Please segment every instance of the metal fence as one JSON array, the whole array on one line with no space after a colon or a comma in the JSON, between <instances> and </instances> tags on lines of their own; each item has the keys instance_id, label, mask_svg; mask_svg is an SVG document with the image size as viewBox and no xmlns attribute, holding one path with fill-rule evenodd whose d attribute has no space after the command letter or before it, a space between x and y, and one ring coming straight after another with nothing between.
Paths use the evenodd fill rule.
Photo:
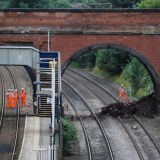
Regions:
<instances>
[{"instance_id":1,"label":"metal fence","mask_svg":"<svg viewBox=\"0 0 160 160\"><path fill-rule=\"evenodd\" d=\"M27 147L28 149L28 153L27 160L58 160L58 146L51 147L50 145L41 145L36 148L33 148L29 146Z\"/></svg>"}]
</instances>

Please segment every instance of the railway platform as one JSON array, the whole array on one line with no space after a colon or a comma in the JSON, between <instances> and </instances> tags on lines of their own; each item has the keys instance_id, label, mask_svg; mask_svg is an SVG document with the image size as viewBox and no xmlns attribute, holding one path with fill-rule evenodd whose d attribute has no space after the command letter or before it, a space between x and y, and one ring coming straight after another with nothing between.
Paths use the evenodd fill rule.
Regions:
<instances>
[{"instance_id":1,"label":"railway platform","mask_svg":"<svg viewBox=\"0 0 160 160\"><path fill-rule=\"evenodd\" d=\"M31 116L33 117L26 117L25 127L23 140L21 150L19 157L19 160L28 160L32 159L33 160L37 160L38 154L38 150L40 147L41 146L47 146L49 145L50 137L49 125L50 119L48 118L43 118L37 117Z\"/></svg>"}]
</instances>

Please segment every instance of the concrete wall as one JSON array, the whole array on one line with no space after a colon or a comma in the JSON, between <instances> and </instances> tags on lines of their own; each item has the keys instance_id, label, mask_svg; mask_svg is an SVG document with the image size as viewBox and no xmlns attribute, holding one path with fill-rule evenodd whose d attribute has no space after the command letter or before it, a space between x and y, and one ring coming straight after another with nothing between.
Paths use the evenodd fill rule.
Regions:
<instances>
[{"instance_id":1,"label":"concrete wall","mask_svg":"<svg viewBox=\"0 0 160 160\"><path fill-rule=\"evenodd\" d=\"M29 48L25 47L0 47L0 64L18 65L27 65L31 67L36 68L37 64L37 60L39 56L39 51L33 48L27 47Z\"/></svg>"}]
</instances>

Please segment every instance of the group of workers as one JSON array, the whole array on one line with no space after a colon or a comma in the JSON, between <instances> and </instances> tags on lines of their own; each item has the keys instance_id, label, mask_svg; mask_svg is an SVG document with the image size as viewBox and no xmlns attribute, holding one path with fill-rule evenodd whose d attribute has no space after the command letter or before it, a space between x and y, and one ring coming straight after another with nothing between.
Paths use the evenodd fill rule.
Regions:
<instances>
[{"instance_id":1,"label":"group of workers","mask_svg":"<svg viewBox=\"0 0 160 160\"><path fill-rule=\"evenodd\" d=\"M17 89L14 90L8 89L8 91L6 95L7 104L7 108L9 109L13 108L17 108L18 100L19 96L18 91ZM26 91L23 87L20 92L20 102L22 107L25 107L26 105Z\"/></svg>"},{"instance_id":2,"label":"group of workers","mask_svg":"<svg viewBox=\"0 0 160 160\"><path fill-rule=\"evenodd\" d=\"M125 87L123 85L122 83L119 89L119 96L118 100L121 102L125 103L125 102L129 101L129 99L127 95L127 91Z\"/></svg>"}]
</instances>

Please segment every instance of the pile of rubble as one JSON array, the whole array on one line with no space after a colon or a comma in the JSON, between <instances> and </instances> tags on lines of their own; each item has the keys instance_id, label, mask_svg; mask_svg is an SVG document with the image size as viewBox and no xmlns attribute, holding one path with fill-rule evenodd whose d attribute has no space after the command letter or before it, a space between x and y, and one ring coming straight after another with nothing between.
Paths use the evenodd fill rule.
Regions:
<instances>
[{"instance_id":1,"label":"pile of rubble","mask_svg":"<svg viewBox=\"0 0 160 160\"><path fill-rule=\"evenodd\" d=\"M156 113L156 103L155 98L153 94L150 95L142 98L137 101L130 102L126 103L121 103L121 102L109 104L108 106L101 108L101 113L98 115L101 116L107 114L109 114L113 116L116 116L130 114L135 114L135 113L139 115L147 116L151 116Z\"/></svg>"}]
</instances>

